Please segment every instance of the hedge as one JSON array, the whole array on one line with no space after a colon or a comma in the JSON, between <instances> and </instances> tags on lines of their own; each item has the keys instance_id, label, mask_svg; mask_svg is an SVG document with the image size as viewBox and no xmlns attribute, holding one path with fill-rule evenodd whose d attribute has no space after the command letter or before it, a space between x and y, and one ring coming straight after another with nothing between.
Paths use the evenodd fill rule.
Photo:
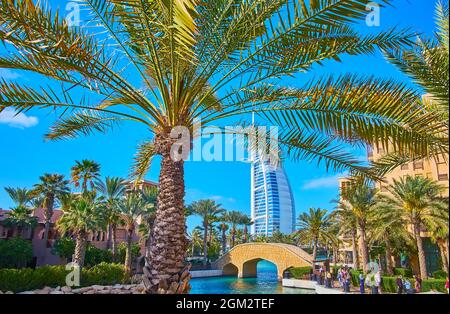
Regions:
<instances>
[{"instance_id":1,"label":"hedge","mask_svg":"<svg viewBox=\"0 0 450 314\"><path fill-rule=\"evenodd\" d=\"M305 275L310 275L311 272L313 268L309 266L305 266L307 267L294 267L289 269L289 271L293 278L298 279L303 279Z\"/></svg>"},{"instance_id":2,"label":"hedge","mask_svg":"<svg viewBox=\"0 0 450 314\"><path fill-rule=\"evenodd\" d=\"M66 286L66 276L70 271L66 270L64 265L59 266L45 266L36 268L35 270L27 268L23 269L0 269L0 291L11 291L15 293L25 291L40 289L46 286L51 287ZM81 286L88 286L96 284L103 285L111 285L119 283L125 283L127 280L127 274L123 265L117 264L110 264L102 263L91 268L83 268L82 273L82 279Z\"/></svg>"},{"instance_id":3,"label":"hedge","mask_svg":"<svg viewBox=\"0 0 450 314\"><path fill-rule=\"evenodd\" d=\"M427 279L422 281L422 292L437 291L441 292L446 293L445 285L446 279ZM388 276L381 276L381 291L389 293L397 293L397 282L396 284L397 276L392 277ZM359 285L359 274L362 272L354 271L350 271L351 279L353 286L358 287ZM411 288L414 288L414 282L415 282L413 278L405 278L404 276L403 280L408 280L411 284Z\"/></svg>"},{"instance_id":4,"label":"hedge","mask_svg":"<svg viewBox=\"0 0 450 314\"><path fill-rule=\"evenodd\" d=\"M437 270L439 271L434 271L432 274L434 279L446 279L448 275L444 270Z\"/></svg>"}]
</instances>

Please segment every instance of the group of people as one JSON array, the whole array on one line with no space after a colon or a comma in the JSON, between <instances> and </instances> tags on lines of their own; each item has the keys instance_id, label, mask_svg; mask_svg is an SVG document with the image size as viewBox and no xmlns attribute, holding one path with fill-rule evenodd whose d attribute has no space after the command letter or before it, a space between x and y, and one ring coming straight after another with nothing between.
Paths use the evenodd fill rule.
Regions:
<instances>
[{"instance_id":1,"label":"group of people","mask_svg":"<svg viewBox=\"0 0 450 314\"><path fill-rule=\"evenodd\" d=\"M409 280L405 279L400 275L399 275L396 280L397 288L397 294L402 294L404 293L409 294L418 293L422 291L422 281L419 275L414 275L414 288L411 287L411 284Z\"/></svg>"},{"instance_id":2,"label":"group of people","mask_svg":"<svg viewBox=\"0 0 450 314\"><path fill-rule=\"evenodd\" d=\"M378 294L380 293L381 281L381 275L380 271L376 271L374 275L373 273L368 273L366 277L362 274L359 275L359 289L361 294L365 294L365 289L366 287L370 288L371 294Z\"/></svg>"}]
</instances>

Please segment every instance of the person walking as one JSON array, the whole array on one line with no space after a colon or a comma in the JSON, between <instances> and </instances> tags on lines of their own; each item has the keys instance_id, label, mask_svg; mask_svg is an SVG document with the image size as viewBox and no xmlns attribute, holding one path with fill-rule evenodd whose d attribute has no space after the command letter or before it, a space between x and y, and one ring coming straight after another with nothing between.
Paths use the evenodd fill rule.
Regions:
<instances>
[{"instance_id":1,"label":"person walking","mask_svg":"<svg viewBox=\"0 0 450 314\"><path fill-rule=\"evenodd\" d=\"M375 275L374 278L374 283L373 294L379 294L379 290L381 285L381 274L379 270L378 270Z\"/></svg>"},{"instance_id":2,"label":"person walking","mask_svg":"<svg viewBox=\"0 0 450 314\"><path fill-rule=\"evenodd\" d=\"M404 289L402 276L400 276L402 275L398 276L396 280L397 288L397 294L403 294L403 289Z\"/></svg>"},{"instance_id":3,"label":"person walking","mask_svg":"<svg viewBox=\"0 0 450 314\"><path fill-rule=\"evenodd\" d=\"M446 289L448 294L449 294L449 279L447 275L445 286Z\"/></svg>"},{"instance_id":4,"label":"person walking","mask_svg":"<svg viewBox=\"0 0 450 314\"><path fill-rule=\"evenodd\" d=\"M419 275L414 275L415 282L414 286L415 290L416 293L420 293L422 290L422 281Z\"/></svg>"},{"instance_id":5,"label":"person walking","mask_svg":"<svg viewBox=\"0 0 450 314\"><path fill-rule=\"evenodd\" d=\"M360 294L365 294L365 281L364 276L361 272L359 275L359 282Z\"/></svg>"}]
</instances>

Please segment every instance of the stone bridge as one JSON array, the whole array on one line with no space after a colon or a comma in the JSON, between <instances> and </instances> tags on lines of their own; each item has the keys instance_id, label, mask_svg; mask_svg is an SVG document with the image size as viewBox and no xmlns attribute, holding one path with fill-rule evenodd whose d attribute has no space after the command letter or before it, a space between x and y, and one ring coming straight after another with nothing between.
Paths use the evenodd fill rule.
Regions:
<instances>
[{"instance_id":1,"label":"stone bridge","mask_svg":"<svg viewBox=\"0 0 450 314\"><path fill-rule=\"evenodd\" d=\"M269 261L277 266L278 278L281 280L283 276L283 272L290 267L297 267L312 266L312 256L307 253L299 247L293 245L277 243L248 243L237 245L228 252L212 264L213 268L223 270L223 275L236 275L240 278L249 277L256 277L257 273L257 263L262 260Z\"/></svg>"}]
</instances>

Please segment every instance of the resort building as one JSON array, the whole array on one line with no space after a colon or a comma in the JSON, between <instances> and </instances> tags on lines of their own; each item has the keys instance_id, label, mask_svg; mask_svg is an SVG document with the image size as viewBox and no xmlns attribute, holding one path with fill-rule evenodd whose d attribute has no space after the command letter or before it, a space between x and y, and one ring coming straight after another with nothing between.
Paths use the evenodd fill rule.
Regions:
<instances>
[{"instance_id":1,"label":"resort building","mask_svg":"<svg viewBox=\"0 0 450 314\"><path fill-rule=\"evenodd\" d=\"M263 235L270 236L277 231L288 235L294 231L295 215L295 207L292 193L290 185L284 169L280 166L275 166L260 158L255 157L251 165L251 213L253 224L251 227L251 234L255 236Z\"/></svg>"}]
</instances>

